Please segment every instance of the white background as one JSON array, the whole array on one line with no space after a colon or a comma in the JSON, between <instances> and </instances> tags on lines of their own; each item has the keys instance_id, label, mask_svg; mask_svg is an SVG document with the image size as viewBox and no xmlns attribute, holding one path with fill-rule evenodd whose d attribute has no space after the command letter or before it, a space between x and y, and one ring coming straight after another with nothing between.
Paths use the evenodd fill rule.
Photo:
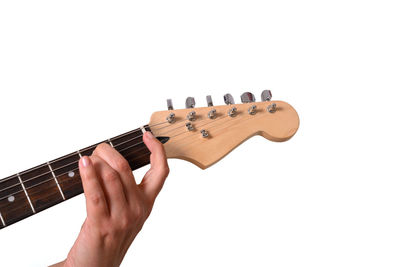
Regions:
<instances>
[{"instance_id":1,"label":"white background","mask_svg":"<svg viewBox=\"0 0 400 267\"><path fill-rule=\"evenodd\" d=\"M128 252L121 266L400 266L400 224L399 125L400 21L398 1L213 1L0 1L0 107L1 129L0 177L4 177L147 123L152 112L165 109L165 99L172 98L176 108L183 108L186 96L195 96L199 106L204 106L206 94L213 94L215 104L223 104L222 95L230 91L238 101L242 91L252 91L259 101L262 89L271 88L275 99L287 101L297 109L302 123L298 132L288 143L273 143L261 137L250 139L217 164L204 171L185 161L169 160L171 173L150 218ZM64 259L75 239L85 216L84 197L80 196L0 231L0 266L42 266ZM146 172L144 168L134 173L139 178Z\"/></svg>"}]
</instances>

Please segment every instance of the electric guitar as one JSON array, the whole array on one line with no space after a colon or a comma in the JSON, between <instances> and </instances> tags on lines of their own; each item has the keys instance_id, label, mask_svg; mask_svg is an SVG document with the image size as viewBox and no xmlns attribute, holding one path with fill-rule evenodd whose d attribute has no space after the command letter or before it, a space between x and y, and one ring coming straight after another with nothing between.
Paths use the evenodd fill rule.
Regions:
<instances>
[{"instance_id":1,"label":"electric guitar","mask_svg":"<svg viewBox=\"0 0 400 267\"><path fill-rule=\"evenodd\" d=\"M186 98L186 109L173 110L172 100L167 100L168 110L153 113L148 124L131 131L103 141L109 144L125 157L133 171L150 163L150 153L142 140L142 136L145 131L151 131L164 146L168 158L176 158L186 160L204 169L214 164L243 142L255 135L261 135L270 140L280 142L290 139L296 132L299 126L299 118L295 109L286 102L278 101L270 101L272 96L270 90L264 90L261 95L262 102L255 102L255 96L251 93L247 92L241 95L242 104L235 104L233 97L229 94L224 95L224 100L227 105L219 106L213 106L211 96L207 96L207 107L195 108L195 100L191 97ZM0 229L5 227L82 193L83 189L79 173L78 162L82 156L89 156L101 142L76 151L64 156L0 180Z\"/></svg>"}]
</instances>

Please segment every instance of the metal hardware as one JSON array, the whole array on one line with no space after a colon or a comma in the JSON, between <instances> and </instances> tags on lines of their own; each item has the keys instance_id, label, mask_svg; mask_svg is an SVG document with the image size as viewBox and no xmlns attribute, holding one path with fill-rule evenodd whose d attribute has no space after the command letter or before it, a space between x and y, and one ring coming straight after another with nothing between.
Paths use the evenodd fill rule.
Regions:
<instances>
[{"instance_id":1,"label":"metal hardware","mask_svg":"<svg viewBox=\"0 0 400 267\"><path fill-rule=\"evenodd\" d=\"M213 106L213 103L211 95L207 95L206 98L207 103L208 107Z\"/></svg>"},{"instance_id":2,"label":"metal hardware","mask_svg":"<svg viewBox=\"0 0 400 267\"><path fill-rule=\"evenodd\" d=\"M270 101L272 98L272 94L270 90L264 90L261 95L262 102L263 101Z\"/></svg>"},{"instance_id":3,"label":"metal hardware","mask_svg":"<svg viewBox=\"0 0 400 267\"><path fill-rule=\"evenodd\" d=\"M196 119L196 112L194 111L192 111L188 113L187 118L189 121L195 121Z\"/></svg>"},{"instance_id":4,"label":"metal hardware","mask_svg":"<svg viewBox=\"0 0 400 267\"><path fill-rule=\"evenodd\" d=\"M172 101L171 99L167 99L167 104L168 110L173 110L173 106Z\"/></svg>"},{"instance_id":5,"label":"metal hardware","mask_svg":"<svg viewBox=\"0 0 400 267\"><path fill-rule=\"evenodd\" d=\"M235 104L234 100L232 95L228 93L229 94L225 94L224 97L224 102L228 105Z\"/></svg>"},{"instance_id":6,"label":"metal hardware","mask_svg":"<svg viewBox=\"0 0 400 267\"><path fill-rule=\"evenodd\" d=\"M267 107L267 111L271 113L272 113L276 112L277 108L275 103L272 104Z\"/></svg>"},{"instance_id":7,"label":"metal hardware","mask_svg":"<svg viewBox=\"0 0 400 267\"><path fill-rule=\"evenodd\" d=\"M249 107L248 112L250 115L255 115L257 111L256 109L256 105L253 105Z\"/></svg>"},{"instance_id":8,"label":"metal hardware","mask_svg":"<svg viewBox=\"0 0 400 267\"><path fill-rule=\"evenodd\" d=\"M209 111L208 114L208 118L213 119L217 118L216 117L216 109L213 109Z\"/></svg>"},{"instance_id":9,"label":"metal hardware","mask_svg":"<svg viewBox=\"0 0 400 267\"><path fill-rule=\"evenodd\" d=\"M241 99L242 103L250 103L255 102L255 96L250 92L246 92L241 95Z\"/></svg>"},{"instance_id":10,"label":"metal hardware","mask_svg":"<svg viewBox=\"0 0 400 267\"><path fill-rule=\"evenodd\" d=\"M207 131L203 129L199 132L201 133L203 138L207 138L209 136L208 131Z\"/></svg>"},{"instance_id":11,"label":"metal hardware","mask_svg":"<svg viewBox=\"0 0 400 267\"><path fill-rule=\"evenodd\" d=\"M186 105L186 108L194 108L195 106L195 99L192 97L187 97L185 105Z\"/></svg>"},{"instance_id":12,"label":"metal hardware","mask_svg":"<svg viewBox=\"0 0 400 267\"><path fill-rule=\"evenodd\" d=\"M175 122L175 114L174 113L170 113L167 117L166 120L169 122L167 123L171 123Z\"/></svg>"},{"instance_id":13,"label":"metal hardware","mask_svg":"<svg viewBox=\"0 0 400 267\"><path fill-rule=\"evenodd\" d=\"M188 131L193 131L194 129L193 125L191 124L193 123L187 122L186 125L185 125Z\"/></svg>"},{"instance_id":14,"label":"metal hardware","mask_svg":"<svg viewBox=\"0 0 400 267\"><path fill-rule=\"evenodd\" d=\"M237 114L237 109L238 108L234 107L230 109L229 108L228 115L231 117L235 117Z\"/></svg>"}]
</instances>

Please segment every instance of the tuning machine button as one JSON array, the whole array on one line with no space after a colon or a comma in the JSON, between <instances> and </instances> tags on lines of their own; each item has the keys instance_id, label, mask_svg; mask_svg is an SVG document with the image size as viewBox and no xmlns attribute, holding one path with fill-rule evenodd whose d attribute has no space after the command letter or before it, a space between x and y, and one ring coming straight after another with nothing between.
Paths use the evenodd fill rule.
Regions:
<instances>
[{"instance_id":1,"label":"tuning machine button","mask_svg":"<svg viewBox=\"0 0 400 267\"><path fill-rule=\"evenodd\" d=\"M196 119L196 112L194 111L192 111L188 113L187 118L189 121L195 121Z\"/></svg>"},{"instance_id":2,"label":"tuning machine button","mask_svg":"<svg viewBox=\"0 0 400 267\"><path fill-rule=\"evenodd\" d=\"M187 109L190 108L194 108L195 106L195 101L194 97L187 97L186 102L185 104Z\"/></svg>"},{"instance_id":3,"label":"tuning machine button","mask_svg":"<svg viewBox=\"0 0 400 267\"><path fill-rule=\"evenodd\" d=\"M173 106L172 101L171 99L167 99L167 104L168 110L173 110Z\"/></svg>"},{"instance_id":4,"label":"tuning machine button","mask_svg":"<svg viewBox=\"0 0 400 267\"><path fill-rule=\"evenodd\" d=\"M246 92L241 95L241 99L242 103L250 103L255 102L255 98L254 94L253 94L250 92Z\"/></svg>"},{"instance_id":5,"label":"tuning machine button","mask_svg":"<svg viewBox=\"0 0 400 267\"><path fill-rule=\"evenodd\" d=\"M207 95L206 98L207 103L208 107L213 106L213 103L211 95Z\"/></svg>"},{"instance_id":6,"label":"tuning machine button","mask_svg":"<svg viewBox=\"0 0 400 267\"><path fill-rule=\"evenodd\" d=\"M261 95L262 102L263 101L270 101L272 98L272 94L270 90L264 90Z\"/></svg>"},{"instance_id":7,"label":"tuning machine button","mask_svg":"<svg viewBox=\"0 0 400 267\"><path fill-rule=\"evenodd\" d=\"M224 102L228 105L235 104L234 99L232 95L228 93L229 94L225 94L224 97Z\"/></svg>"}]
</instances>

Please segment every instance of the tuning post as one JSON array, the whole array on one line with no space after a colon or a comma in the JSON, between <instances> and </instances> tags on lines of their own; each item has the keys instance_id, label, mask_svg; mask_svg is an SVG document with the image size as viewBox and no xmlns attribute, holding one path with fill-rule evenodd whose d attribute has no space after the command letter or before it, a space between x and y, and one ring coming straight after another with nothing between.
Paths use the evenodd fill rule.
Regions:
<instances>
[{"instance_id":1,"label":"tuning post","mask_svg":"<svg viewBox=\"0 0 400 267\"><path fill-rule=\"evenodd\" d=\"M256 108L257 108L256 105L253 105L248 108L248 113L251 115L255 115L257 111Z\"/></svg>"},{"instance_id":2,"label":"tuning post","mask_svg":"<svg viewBox=\"0 0 400 267\"><path fill-rule=\"evenodd\" d=\"M228 115L231 117L235 117L237 114L237 108L236 107L232 107L232 108L228 110Z\"/></svg>"},{"instance_id":3,"label":"tuning post","mask_svg":"<svg viewBox=\"0 0 400 267\"><path fill-rule=\"evenodd\" d=\"M275 113L277 109L277 107L275 103L272 104L267 106L267 111L270 113Z\"/></svg>"},{"instance_id":4,"label":"tuning post","mask_svg":"<svg viewBox=\"0 0 400 267\"><path fill-rule=\"evenodd\" d=\"M216 109L211 109L208 113L208 118L213 119L215 119L217 115L216 114Z\"/></svg>"},{"instance_id":5,"label":"tuning post","mask_svg":"<svg viewBox=\"0 0 400 267\"><path fill-rule=\"evenodd\" d=\"M188 113L187 118L189 121L195 121L196 119L196 112L194 111L192 111Z\"/></svg>"},{"instance_id":6,"label":"tuning post","mask_svg":"<svg viewBox=\"0 0 400 267\"><path fill-rule=\"evenodd\" d=\"M166 119L168 122L169 123L174 123L175 121L175 114L171 112L167 117Z\"/></svg>"},{"instance_id":7,"label":"tuning post","mask_svg":"<svg viewBox=\"0 0 400 267\"><path fill-rule=\"evenodd\" d=\"M209 135L208 131L207 131L203 129L200 131L200 132L203 138L205 138L209 137Z\"/></svg>"},{"instance_id":8,"label":"tuning post","mask_svg":"<svg viewBox=\"0 0 400 267\"><path fill-rule=\"evenodd\" d=\"M193 123L187 122L186 125L185 125L188 131L193 131L194 129L193 125L191 124Z\"/></svg>"}]
</instances>

